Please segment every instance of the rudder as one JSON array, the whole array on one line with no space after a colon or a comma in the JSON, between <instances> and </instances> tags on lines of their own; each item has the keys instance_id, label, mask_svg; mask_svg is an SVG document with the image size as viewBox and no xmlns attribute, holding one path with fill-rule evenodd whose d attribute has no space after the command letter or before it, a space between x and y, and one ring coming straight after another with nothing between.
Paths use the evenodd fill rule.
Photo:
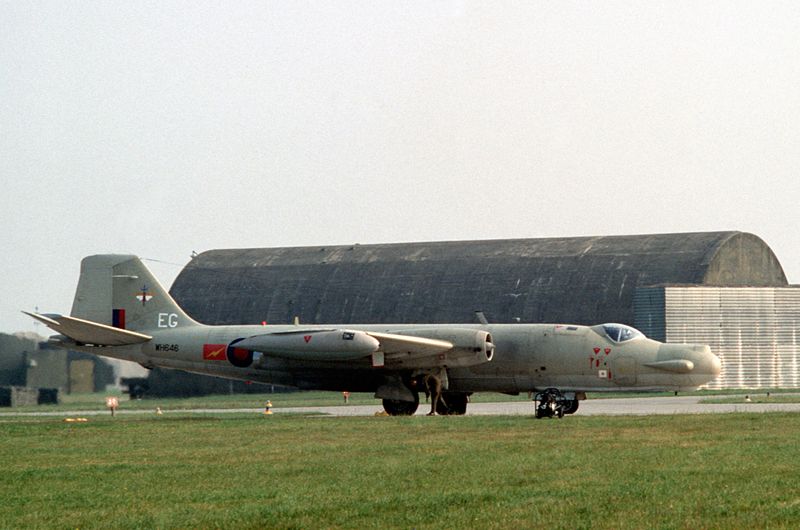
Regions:
<instances>
[{"instance_id":1,"label":"rudder","mask_svg":"<svg viewBox=\"0 0 800 530\"><path fill-rule=\"evenodd\" d=\"M133 331L161 328L174 328L182 325L197 324L186 315L137 256L130 255L97 255L87 257L82 260L80 277L70 316Z\"/></svg>"}]
</instances>

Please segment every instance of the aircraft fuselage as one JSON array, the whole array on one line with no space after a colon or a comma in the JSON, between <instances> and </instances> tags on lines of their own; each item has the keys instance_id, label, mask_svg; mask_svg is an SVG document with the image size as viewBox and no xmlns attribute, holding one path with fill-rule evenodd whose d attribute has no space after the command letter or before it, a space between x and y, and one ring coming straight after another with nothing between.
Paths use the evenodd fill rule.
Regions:
<instances>
[{"instance_id":1,"label":"aircraft fuselage","mask_svg":"<svg viewBox=\"0 0 800 530\"><path fill-rule=\"evenodd\" d=\"M302 326L303 330L353 329L386 333L402 334L410 330L419 331L447 328L489 331L496 347L491 362L468 367L448 368L449 390L460 392L493 391L511 393L534 391L552 387L570 391L684 390L695 389L719 374L719 361L707 346L665 344L643 337L628 342L616 343L607 337L600 326L537 324L507 324L405 325L350 325ZM74 349L137 362L145 366L167 368L250 381L312 389L362 391L374 391L382 383L388 367L373 367L369 358L352 361L283 359L257 353L250 367L238 367L230 364L228 346L235 341L267 332L276 333L294 330L295 326L273 326L204 326L188 329L160 330L152 341L143 344L112 348L72 345ZM688 361L694 366L690 369L668 370L647 365L669 361ZM212 356L213 348L226 350ZM402 367L394 366L391 371L402 371Z\"/></svg>"}]
</instances>

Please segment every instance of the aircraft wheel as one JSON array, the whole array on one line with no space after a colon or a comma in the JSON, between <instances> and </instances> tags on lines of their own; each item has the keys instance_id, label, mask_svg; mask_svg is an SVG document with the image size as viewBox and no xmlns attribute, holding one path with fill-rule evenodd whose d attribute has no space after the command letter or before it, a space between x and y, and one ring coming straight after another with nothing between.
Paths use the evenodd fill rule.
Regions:
<instances>
[{"instance_id":1,"label":"aircraft wheel","mask_svg":"<svg viewBox=\"0 0 800 530\"><path fill-rule=\"evenodd\" d=\"M439 402L436 407L436 412L441 415L463 415L466 413L468 401L468 394L462 393L444 393L443 398L445 403Z\"/></svg>"},{"instance_id":2,"label":"aircraft wheel","mask_svg":"<svg viewBox=\"0 0 800 530\"><path fill-rule=\"evenodd\" d=\"M413 402L389 399L382 399L384 409L390 416L400 416L413 415L417 410L419 403L419 399L418 394L414 393L415 399Z\"/></svg>"},{"instance_id":3,"label":"aircraft wheel","mask_svg":"<svg viewBox=\"0 0 800 530\"><path fill-rule=\"evenodd\" d=\"M571 414L575 413L578 409L579 405L579 401L578 399L574 399L567 402L564 409L564 414Z\"/></svg>"}]
</instances>

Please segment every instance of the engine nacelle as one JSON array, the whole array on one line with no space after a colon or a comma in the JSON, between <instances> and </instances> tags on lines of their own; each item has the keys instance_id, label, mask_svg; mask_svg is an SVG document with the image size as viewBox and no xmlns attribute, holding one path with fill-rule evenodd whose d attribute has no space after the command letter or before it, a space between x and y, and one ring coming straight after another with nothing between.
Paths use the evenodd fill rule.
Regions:
<instances>
[{"instance_id":1,"label":"engine nacelle","mask_svg":"<svg viewBox=\"0 0 800 530\"><path fill-rule=\"evenodd\" d=\"M414 330L402 330L399 334L422 337L450 342L455 346L444 354L445 358L435 364L451 367L466 367L485 363L492 360L495 348L492 339L491 334L485 331L473 329L449 328L429 328Z\"/></svg>"}]
</instances>

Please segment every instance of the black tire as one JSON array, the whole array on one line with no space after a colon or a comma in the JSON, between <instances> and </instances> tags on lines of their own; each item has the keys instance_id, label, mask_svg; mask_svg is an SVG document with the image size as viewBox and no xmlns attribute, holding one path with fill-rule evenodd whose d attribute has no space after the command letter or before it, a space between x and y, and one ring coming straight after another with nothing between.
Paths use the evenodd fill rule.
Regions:
<instances>
[{"instance_id":1,"label":"black tire","mask_svg":"<svg viewBox=\"0 0 800 530\"><path fill-rule=\"evenodd\" d=\"M436 413L442 415L463 415L466 413L468 401L468 394L462 393L444 393L443 396L444 403L440 400L436 406Z\"/></svg>"},{"instance_id":2,"label":"black tire","mask_svg":"<svg viewBox=\"0 0 800 530\"><path fill-rule=\"evenodd\" d=\"M417 410L419 403L419 398L417 393L414 393L415 400L413 402L388 399L383 399L382 401L384 409L390 416L402 416L413 415Z\"/></svg>"},{"instance_id":3,"label":"black tire","mask_svg":"<svg viewBox=\"0 0 800 530\"><path fill-rule=\"evenodd\" d=\"M567 403L564 408L564 414L571 414L575 413L578 409L579 405L579 400L575 399L573 400L567 401Z\"/></svg>"}]
</instances>

